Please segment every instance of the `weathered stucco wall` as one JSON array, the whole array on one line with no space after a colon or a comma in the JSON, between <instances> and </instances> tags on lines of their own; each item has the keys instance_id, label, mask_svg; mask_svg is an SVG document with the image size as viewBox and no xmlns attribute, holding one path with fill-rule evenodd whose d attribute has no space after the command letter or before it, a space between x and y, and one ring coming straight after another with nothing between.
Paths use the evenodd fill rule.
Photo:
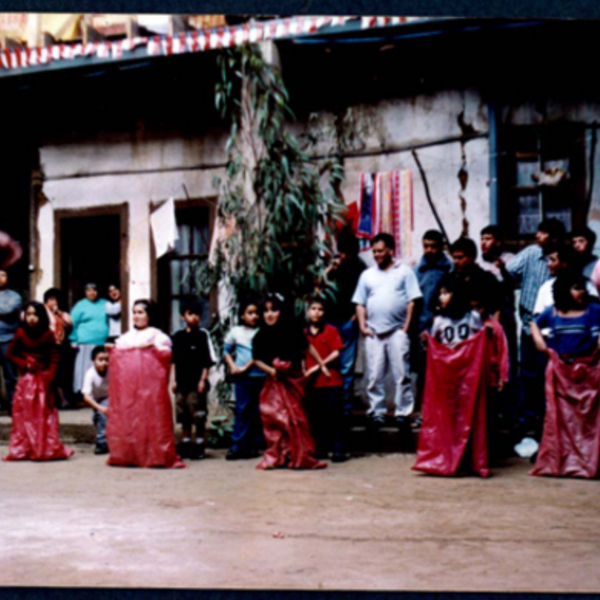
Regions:
<instances>
[{"instance_id":1,"label":"weathered stucco wall","mask_svg":"<svg viewBox=\"0 0 600 600\"><path fill-rule=\"evenodd\" d=\"M425 230L438 227L426 197L422 179L410 149L415 146L427 178L433 202L451 241L464 234L477 238L481 228L489 223L489 164L487 107L475 90L450 90L431 95L391 101L383 101L374 106L359 106L354 108L357 118L368 132L363 138L364 146L359 153L367 155L346 158L346 179L342 187L345 202L350 203L359 199L361 173L402 169L411 169L413 181L414 227L412 238L412 254L408 261L417 259L420 254L420 239ZM458 174L463 167L469 177L463 191ZM465 132L483 135L462 143L460 139ZM326 144L316 148L317 153L326 151Z\"/></svg>"},{"instance_id":2,"label":"weathered stucco wall","mask_svg":"<svg viewBox=\"0 0 600 600\"><path fill-rule=\"evenodd\" d=\"M36 296L54 284L54 210L78 209L127 203L129 208L129 299L150 295L151 268L150 259L150 204L171 197L185 199L184 184L193 199L214 195L212 184L214 175L223 173L221 169L187 170L190 166L223 164L226 135L223 131L207 130L203 136L187 137L178 132L150 136L143 133L115 135L99 134L91 138L47 142L41 149L41 160L46 178L44 192L49 201L40 207L38 225L41 240L40 259ZM417 150L427 176L433 200L451 240L464 232L475 236L489 218L488 145L485 136L462 144L458 141L436 145L439 141L463 135L459 116L477 132L487 133L487 112L478 94L472 90L441 92L436 95L403 100L384 101L375 106L355 106L358 118L367 126L364 151L371 153L401 148L390 153L348 158L346 162L346 179L341 190L347 203L358 199L360 173L408 168L413 172L415 223L412 244L412 260L419 258L420 238L425 229L438 227L426 199L422 181L409 148L413 144L434 144ZM458 174L462 164L469 175L465 191L461 189ZM324 122L331 116L322 114Z\"/></svg>"},{"instance_id":3,"label":"weathered stucco wall","mask_svg":"<svg viewBox=\"0 0 600 600\"><path fill-rule=\"evenodd\" d=\"M45 144L41 149L41 158L46 178L44 192L51 202L40 207L38 225L41 236L41 261L37 297L53 283L54 241L54 210L129 203L129 256L130 298L148 295L150 291L150 203L171 197L185 199L184 183L191 197L213 196L212 178L221 169L185 170L191 166L223 164L226 133L221 130L208 130L194 138L176 131L150 135L141 130L134 134L108 135L100 133L93 138L65 140ZM359 121L367 130L363 147L356 155L346 159L346 179L341 189L346 203L358 200L360 173L410 168L413 176L414 226L409 263L420 257L420 238L426 229L437 228L411 148L415 145L427 177L433 201L451 241L464 233L477 240L480 229L490 221L488 107L476 89L440 91L431 95L382 101L375 105L352 107ZM499 109L499 123L513 125L539 123L560 119L592 124L600 121L600 106L587 102L566 103L550 99L545 104L525 102ZM600 176L594 176L589 224L600 234ZM585 143L588 160L590 155L592 135L588 128ZM462 168L467 175L466 184L462 190L459 172ZM594 167L597 174L600 167L600 153L595 152ZM459 140L466 132L481 136L465 141ZM331 114L322 113L319 120L330 123ZM329 142L325 142L314 151L324 152ZM299 123L293 128L300 132L305 124ZM77 177L90 174L95 177Z\"/></svg>"},{"instance_id":4,"label":"weathered stucco wall","mask_svg":"<svg viewBox=\"0 0 600 600\"><path fill-rule=\"evenodd\" d=\"M173 197L177 200L186 200L185 186L190 198L206 198L214 195L213 176L223 174L220 168L188 169L200 165L215 165L225 161L223 153L225 140L223 132L209 131L201 138L186 138L177 133L164 134L160 137L98 135L94 138L56 144L46 143L41 149L41 162L47 180L44 184L44 193L49 201L40 206L38 224L40 239L40 259L36 297L40 299L45 289L54 285L54 210L81 209L127 203L129 210L128 254L129 296L131 300L150 295L151 270L150 257L150 221L151 203Z\"/></svg>"}]
</instances>

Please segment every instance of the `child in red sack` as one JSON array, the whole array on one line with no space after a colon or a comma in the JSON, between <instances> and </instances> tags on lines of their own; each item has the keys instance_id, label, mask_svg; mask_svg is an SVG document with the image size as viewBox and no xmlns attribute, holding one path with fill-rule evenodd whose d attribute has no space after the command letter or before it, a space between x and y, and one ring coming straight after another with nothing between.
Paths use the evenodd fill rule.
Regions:
<instances>
[{"instance_id":1,"label":"child in red sack","mask_svg":"<svg viewBox=\"0 0 600 600\"><path fill-rule=\"evenodd\" d=\"M41 460L66 459L75 452L60 443L58 414L51 388L59 360L59 350L56 344L54 334L50 329L47 311L41 303L29 302L24 309L24 321L17 331L7 351L7 357L16 366L20 373L13 401L12 426L8 456L4 460Z\"/></svg>"},{"instance_id":2,"label":"child in red sack","mask_svg":"<svg viewBox=\"0 0 600 600\"><path fill-rule=\"evenodd\" d=\"M474 473L484 477L488 476L486 422L486 398L490 375L490 350L493 325L484 326L481 316L472 306L465 286L449 273L440 280L438 301L427 353L427 371L423 405L423 419L414 469L437 475L451 476L463 473Z\"/></svg>"},{"instance_id":3,"label":"child in red sack","mask_svg":"<svg viewBox=\"0 0 600 600\"><path fill-rule=\"evenodd\" d=\"M260 396L260 409L264 435L267 447L262 460L256 467L260 469L269 469L286 466L293 469L313 469L327 467L326 463L320 462L314 457L315 446L302 403L304 396L304 381L302 369L303 352L307 350L319 365L325 376L331 376L318 353L305 337L301 328L283 313L283 298L277 294L269 294L262 305L262 325L253 340L253 359L256 366L268 374Z\"/></svg>"},{"instance_id":4,"label":"child in red sack","mask_svg":"<svg viewBox=\"0 0 600 600\"><path fill-rule=\"evenodd\" d=\"M591 301L586 289L587 279L578 273L566 272L559 275L553 285L554 305L543 311L531 324L532 337L538 351L550 355L545 375L546 404L542 437L534 468L530 474L541 475L597 478L600 474L600 305Z\"/></svg>"},{"instance_id":5,"label":"child in red sack","mask_svg":"<svg viewBox=\"0 0 600 600\"><path fill-rule=\"evenodd\" d=\"M316 444L316 457L320 459L327 458L332 451L332 462L342 462L346 460L346 448L344 414L343 381L340 370L339 360L340 352L344 346L337 328L325 322L325 301L318 297L311 297L307 309L308 326L305 330L306 338L319 354L330 373L330 377L325 376L316 360L308 352L306 356L306 367L305 376L308 380L308 385L306 390L305 405L311 431Z\"/></svg>"},{"instance_id":6,"label":"child in red sack","mask_svg":"<svg viewBox=\"0 0 600 600\"><path fill-rule=\"evenodd\" d=\"M464 285L450 272L442 277L438 285L439 294L437 301L431 334L437 341L451 348L472 337L483 327L481 316L471 305Z\"/></svg>"}]
</instances>

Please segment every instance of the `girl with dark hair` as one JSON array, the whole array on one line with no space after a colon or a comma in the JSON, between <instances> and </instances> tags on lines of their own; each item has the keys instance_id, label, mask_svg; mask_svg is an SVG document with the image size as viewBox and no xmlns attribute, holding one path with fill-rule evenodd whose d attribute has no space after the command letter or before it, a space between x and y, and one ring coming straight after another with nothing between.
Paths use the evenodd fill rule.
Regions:
<instances>
[{"instance_id":1,"label":"girl with dark hair","mask_svg":"<svg viewBox=\"0 0 600 600\"><path fill-rule=\"evenodd\" d=\"M58 414L51 389L59 359L59 354L54 335L50 329L48 316L45 306L37 302L30 302L25 306L24 320L17 331L8 349L7 356L20 372L14 398L9 453L5 460L41 460L66 459L74 452L60 443Z\"/></svg>"},{"instance_id":2,"label":"girl with dark hair","mask_svg":"<svg viewBox=\"0 0 600 600\"><path fill-rule=\"evenodd\" d=\"M303 407L304 383L302 368L303 353L306 349L319 365L323 374L331 376L320 356L304 335L301 327L285 314L283 298L277 294L268 294L261 307L262 322L259 330L253 340L253 354L254 364L266 373L267 377L260 396L260 409L267 449L262 460L256 467L262 469L269 469L286 466L295 469L308 469L323 468L328 466L314 457L315 446Z\"/></svg>"},{"instance_id":3,"label":"girl with dark hair","mask_svg":"<svg viewBox=\"0 0 600 600\"><path fill-rule=\"evenodd\" d=\"M442 277L439 284L439 293L431 335L438 341L449 347L454 347L461 342L474 336L483 326L481 317L477 311L473 311L465 285L450 273Z\"/></svg>"},{"instance_id":4,"label":"girl with dark hair","mask_svg":"<svg viewBox=\"0 0 600 600\"><path fill-rule=\"evenodd\" d=\"M472 308L469 291L465 289L465 284L448 273L440 279L438 300L431 337L426 336L427 348L426 379L424 389L422 423L417 452L417 460L413 469L436 475L451 476L461 473L472 473L485 477L489 474L488 461L488 447L486 431L487 395L490 381L490 366L493 348L493 327L489 324L484 325L480 314Z\"/></svg>"},{"instance_id":5,"label":"girl with dark hair","mask_svg":"<svg viewBox=\"0 0 600 600\"><path fill-rule=\"evenodd\" d=\"M64 311L62 291L57 288L49 288L43 295L44 306L46 307L48 315L50 328L55 335L56 343L60 345L64 341L65 335L65 330L71 327L73 323L71 317L68 312Z\"/></svg>"},{"instance_id":6,"label":"girl with dark hair","mask_svg":"<svg viewBox=\"0 0 600 600\"><path fill-rule=\"evenodd\" d=\"M176 454L173 426L173 415L168 386L171 367L172 343L170 338L154 326L156 315L156 305L150 300L136 300L133 306L133 329L117 338L115 345L108 345L110 358L110 372L109 387L110 409L106 432L107 444L110 450L108 465L123 466L180 468L186 466Z\"/></svg>"},{"instance_id":7,"label":"girl with dark hair","mask_svg":"<svg viewBox=\"0 0 600 600\"><path fill-rule=\"evenodd\" d=\"M588 279L576 273L564 272L559 275L553 285L554 306L550 307L543 311L531 325L531 332L537 348L540 352L548 353L548 348L552 349L564 360L571 360L577 357L588 356L594 353L599 345L600 325L600 306L596 303L591 303L586 288Z\"/></svg>"},{"instance_id":8,"label":"girl with dark hair","mask_svg":"<svg viewBox=\"0 0 600 600\"><path fill-rule=\"evenodd\" d=\"M575 273L565 272L558 275L553 285L554 305L543 311L531 325L531 333L537 349L548 355L548 364L545 377L545 412L542 437L532 475L569 476L595 478L600 474L598 448L600 444L600 306L589 301L586 285L587 278Z\"/></svg>"},{"instance_id":9,"label":"girl with dark hair","mask_svg":"<svg viewBox=\"0 0 600 600\"><path fill-rule=\"evenodd\" d=\"M59 348L60 359L55 378L54 384L56 395L55 399L58 407L65 408L69 406L69 400L71 396L73 373L73 354L68 340L67 333L73 325L71 316L64 309L63 296L61 290L57 288L50 288L44 292L43 300L49 319L49 326L55 337L56 342Z\"/></svg>"}]
</instances>

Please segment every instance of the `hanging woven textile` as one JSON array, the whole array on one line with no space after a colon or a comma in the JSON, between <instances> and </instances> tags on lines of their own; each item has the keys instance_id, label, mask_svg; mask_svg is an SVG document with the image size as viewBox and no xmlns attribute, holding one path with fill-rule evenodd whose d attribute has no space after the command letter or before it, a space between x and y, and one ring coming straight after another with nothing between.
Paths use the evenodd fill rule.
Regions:
<instances>
[{"instance_id":1,"label":"hanging woven textile","mask_svg":"<svg viewBox=\"0 0 600 600\"><path fill-rule=\"evenodd\" d=\"M370 248L370 239L379 233L390 233L394 238L396 245L396 258L408 257L411 255L412 233L414 226L412 186L412 176L410 170L397 170L388 172L368 173L362 173L360 177L359 212L357 235L361 240L362 249Z\"/></svg>"}]
</instances>

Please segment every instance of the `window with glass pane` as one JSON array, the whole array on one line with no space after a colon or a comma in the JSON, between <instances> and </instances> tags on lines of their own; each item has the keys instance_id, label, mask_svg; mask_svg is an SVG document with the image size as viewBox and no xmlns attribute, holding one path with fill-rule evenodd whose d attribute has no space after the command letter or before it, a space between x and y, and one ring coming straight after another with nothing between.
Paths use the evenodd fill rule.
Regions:
<instances>
[{"instance_id":1,"label":"window with glass pane","mask_svg":"<svg viewBox=\"0 0 600 600\"><path fill-rule=\"evenodd\" d=\"M203 306L201 326L206 327L210 324L210 308L208 294L208 290L202 290L198 288L197 272L201 264L208 260L210 234L209 230L210 216L208 207L199 207L176 209L176 215L178 238L174 251L158 260L158 286L159 302L162 313L162 327L171 334L184 327L183 321L179 313L181 300L191 295L198 297Z\"/></svg>"},{"instance_id":2,"label":"window with glass pane","mask_svg":"<svg viewBox=\"0 0 600 600\"><path fill-rule=\"evenodd\" d=\"M498 158L499 176L498 186L499 196L498 218L509 242L516 249L534 238L539 223L545 218L556 218L562 221L568 230L574 226L585 222L586 207L585 202L585 130L581 125L561 123L538 126L516 126L503 128L499 132L499 154Z\"/></svg>"}]
</instances>

